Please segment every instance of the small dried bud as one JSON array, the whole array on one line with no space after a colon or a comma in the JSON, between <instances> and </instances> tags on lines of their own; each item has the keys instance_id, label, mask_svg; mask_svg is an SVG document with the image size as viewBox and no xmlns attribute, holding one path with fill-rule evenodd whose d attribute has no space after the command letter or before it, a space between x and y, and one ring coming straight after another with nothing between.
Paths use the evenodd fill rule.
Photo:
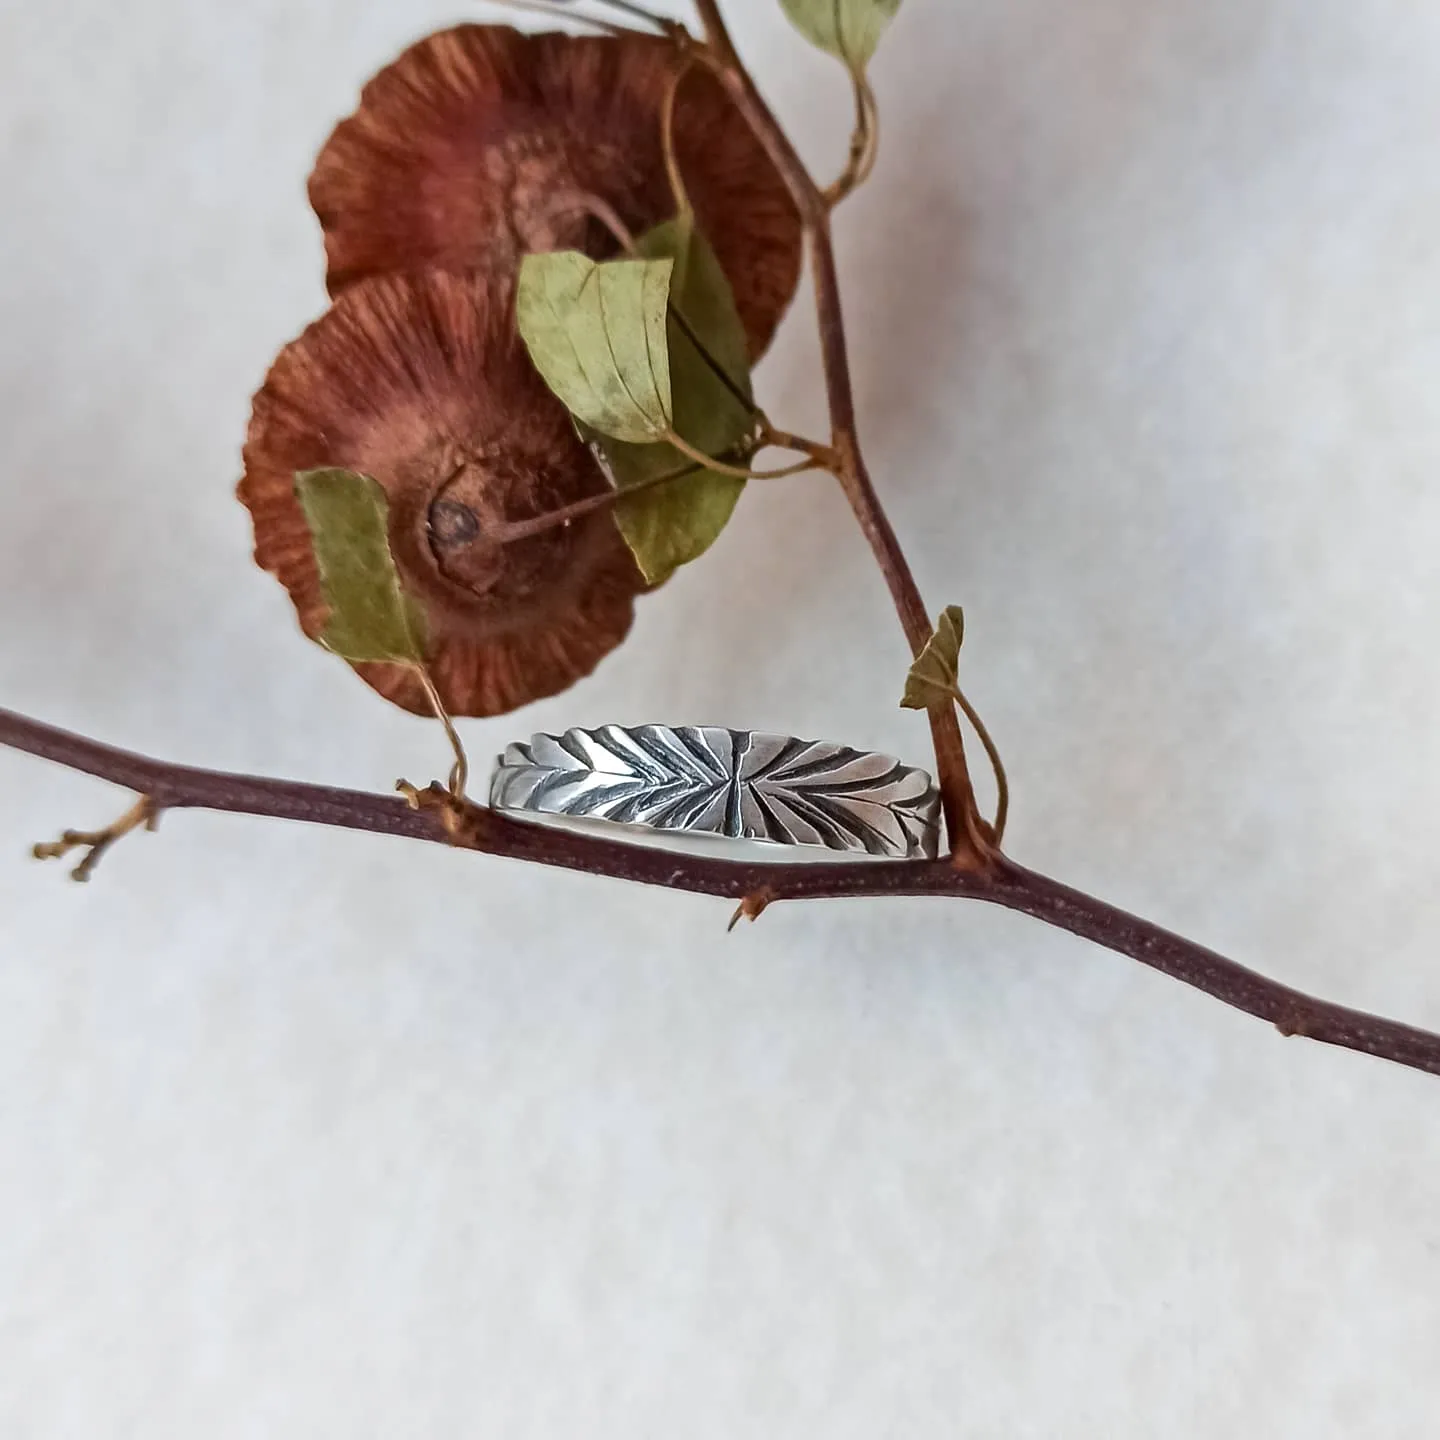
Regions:
<instances>
[{"instance_id":1,"label":"small dried bud","mask_svg":"<svg viewBox=\"0 0 1440 1440\"><path fill-rule=\"evenodd\" d=\"M610 37L520 33L508 27L464 25L421 40L368 83L356 114L339 125L321 152L310 181L310 198L325 232L331 293L375 273L431 267L512 273L523 253L576 247L600 259L616 254L617 242L596 215L595 199L635 235L675 214L662 145L662 110L677 67L686 63L670 40L641 34ZM754 359L765 349L798 283L802 244L800 220L784 182L716 79L696 64L679 84L674 115L675 156L696 216L730 282Z\"/></svg>"},{"instance_id":2,"label":"small dried bud","mask_svg":"<svg viewBox=\"0 0 1440 1440\"><path fill-rule=\"evenodd\" d=\"M451 714L495 715L564 689L591 670L627 633L642 580L610 514L603 510L516 540L503 530L610 488L567 416L528 363L516 332L509 284L440 272L377 277L348 289L325 315L280 354L255 399L238 493L254 519L256 562L276 575L291 594L305 633L318 638L327 619L309 531L293 489L295 472L333 466L372 475L387 491L391 548L404 588L425 607L429 640L427 669ZM386 697L413 711L429 713L414 673L395 665L359 664L356 671Z\"/></svg>"}]
</instances>

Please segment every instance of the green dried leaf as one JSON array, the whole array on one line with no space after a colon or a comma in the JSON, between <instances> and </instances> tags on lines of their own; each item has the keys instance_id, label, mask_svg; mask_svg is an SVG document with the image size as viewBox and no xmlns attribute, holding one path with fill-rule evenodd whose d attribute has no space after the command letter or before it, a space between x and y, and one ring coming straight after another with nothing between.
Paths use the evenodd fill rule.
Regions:
<instances>
[{"instance_id":1,"label":"green dried leaf","mask_svg":"<svg viewBox=\"0 0 1440 1440\"><path fill-rule=\"evenodd\" d=\"M744 465L755 450L755 430L747 339L727 279L711 247L687 215L648 231L636 244L648 259L673 261L668 341L676 433L703 454ZM644 491L615 504L616 521L649 584L658 584L709 548L727 523L746 481L705 470L668 444L633 445L607 439L600 444L614 482L623 490L646 484ZM686 324L730 381L722 380L687 333ZM676 475L673 481L656 483L657 476Z\"/></svg>"},{"instance_id":2,"label":"green dried leaf","mask_svg":"<svg viewBox=\"0 0 1440 1440\"><path fill-rule=\"evenodd\" d=\"M387 529L387 496L382 486L371 477L341 469L320 469L296 473L295 490L310 530L322 586L330 614L320 643L346 660L422 663L424 627L419 607L405 594L389 548Z\"/></svg>"},{"instance_id":3,"label":"green dried leaf","mask_svg":"<svg viewBox=\"0 0 1440 1440\"><path fill-rule=\"evenodd\" d=\"M673 415L666 321L673 263L670 259L624 260L597 263L577 251L526 255L521 265L517 295L518 328L541 375L576 418L602 434L627 442L650 443L670 431Z\"/></svg>"},{"instance_id":4,"label":"green dried leaf","mask_svg":"<svg viewBox=\"0 0 1440 1440\"><path fill-rule=\"evenodd\" d=\"M874 53L883 32L898 11L901 0L781 0L782 7L793 25L814 44L839 58L854 72L863 71Z\"/></svg>"},{"instance_id":5,"label":"green dried leaf","mask_svg":"<svg viewBox=\"0 0 1440 1440\"><path fill-rule=\"evenodd\" d=\"M924 709L952 697L958 686L958 656L963 641L964 625L963 609L958 606L948 606L940 615L936 628L909 670L901 704L903 708Z\"/></svg>"}]
</instances>

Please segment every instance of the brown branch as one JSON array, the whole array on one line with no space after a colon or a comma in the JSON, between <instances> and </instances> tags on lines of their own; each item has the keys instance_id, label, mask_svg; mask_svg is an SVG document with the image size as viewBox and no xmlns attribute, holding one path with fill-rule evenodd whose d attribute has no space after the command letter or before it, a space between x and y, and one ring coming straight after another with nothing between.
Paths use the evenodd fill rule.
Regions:
<instances>
[{"instance_id":1,"label":"brown branch","mask_svg":"<svg viewBox=\"0 0 1440 1440\"><path fill-rule=\"evenodd\" d=\"M1182 937L999 857L986 875L962 872L946 861L750 862L695 856L522 822L473 803L455 809L443 789L421 793L431 803L418 811L399 798L288 781L223 773L162 762L116 749L5 710L0 710L0 743L122 786L149 801L146 815L187 808L243 813L458 845L492 855L738 901L749 916L777 901L851 897L928 896L977 899L1018 911L1133 958L1281 1030L1440 1075L1440 1035L1326 1002L1283 985Z\"/></svg>"},{"instance_id":2,"label":"brown branch","mask_svg":"<svg viewBox=\"0 0 1440 1440\"><path fill-rule=\"evenodd\" d=\"M913 654L917 656L932 633L931 616L869 475L860 447L839 284L830 229L830 205L756 87L732 43L716 0L695 0L707 44L698 54L720 81L762 145L791 193L808 237L823 366L838 480L880 567ZM949 709L929 712L938 775L955 864L981 872L989 865L994 847L988 829L979 816L956 715Z\"/></svg>"}]
</instances>

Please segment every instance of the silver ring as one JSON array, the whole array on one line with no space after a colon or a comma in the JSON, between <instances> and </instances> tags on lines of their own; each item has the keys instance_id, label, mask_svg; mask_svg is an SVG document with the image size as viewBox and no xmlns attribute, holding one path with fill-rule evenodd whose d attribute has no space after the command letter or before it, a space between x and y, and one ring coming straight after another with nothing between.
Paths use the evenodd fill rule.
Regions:
<instances>
[{"instance_id":1,"label":"silver ring","mask_svg":"<svg viewBox=\"0 0 1440 1440\"><path fill-rule=\"evenodd\" d=\"M528 744L512 744L498 760L490 788L490 804L500 810L639 826L661 831L804 846L897 859L936 857L941 797L929 774L892 758L828 743L727 728L605 725L593 730L573 728L561 735L535 734Z\"/></svg>"}]
</instances>

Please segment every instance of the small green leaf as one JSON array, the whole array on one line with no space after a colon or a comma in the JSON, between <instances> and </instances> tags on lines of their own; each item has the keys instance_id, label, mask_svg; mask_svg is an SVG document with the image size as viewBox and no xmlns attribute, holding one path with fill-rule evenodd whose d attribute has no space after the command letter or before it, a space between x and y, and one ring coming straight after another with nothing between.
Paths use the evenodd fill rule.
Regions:
<instances>
[{"instance_id":1,"label":"small green leaf","mask_svg":"<svg viewBox=\"0 0 1440 1440\"><path fill-rule=\"evenodd\" d=\"M881 35L899 9L900 0L781 0L782 7L793 25L814 44L839 58L854 72L863 71L876 50Z\"/></svg>"},{"instance_id":2,"label":"small green leaf","mask_svg":"<svg viewBox=\"0 0 1440 1440\"><path fill-rule=\"evenodd\" d=\"M526 255L521 265L517 294L517 318L520 332L542 377L577 419L606 436L635 443L653 442L670 430L672 421L671 376L666 337L666 319L673 264L671 259L621 260L597 263L577 251Z\"/></svg>"},{"instance_id":3,"label":"small green leaf","mask_svg":"<svg viewBox=\"0 0 1440 1440\"><path fill-rule=\"evenodd\" d=\"M691 217L683 216L654 228L636 243L645 257L673 261L668 341L676 433L705 455L744 465L754 452L755 427L747 339L724 271ZM658 584L709 548L728 521L746 481L703 469L668 444L633 445L607 439L601 447L615 484L623 490L646 484L644 491L616 503L616 521L649 584ZM686 331L686 324L729 380L722 380ZM674 481L656 483L656 476L675 475Z\"/></svg>"},{"instance_id":4,"label":"small green leaf","mask_svg":"<svg viewBox=\"0 0 1440 1440\"><path fill-rule=\"evenodd\" d=\"M924 709L952 697L958 686L958 656L963 641L964 625L963 609L958 606L949 606L941 613L934 632L910 668L901 704L903 708Z\"/></svg>"},{"instance_id":5,"label":"small green leaf","mask_svg":"<svg viewBox=\"0 0 1440 1440\"><path fill-rule=\"evenodd\" d=\"M419 607L405 594L389 548L387 529L387 496L382 486L371 477L341 469L320 469L296 473L295 490L310 530L322 586L330 614L320 643L346 660L422 663L424 627Z\"/></svg>"}]
</instances>

